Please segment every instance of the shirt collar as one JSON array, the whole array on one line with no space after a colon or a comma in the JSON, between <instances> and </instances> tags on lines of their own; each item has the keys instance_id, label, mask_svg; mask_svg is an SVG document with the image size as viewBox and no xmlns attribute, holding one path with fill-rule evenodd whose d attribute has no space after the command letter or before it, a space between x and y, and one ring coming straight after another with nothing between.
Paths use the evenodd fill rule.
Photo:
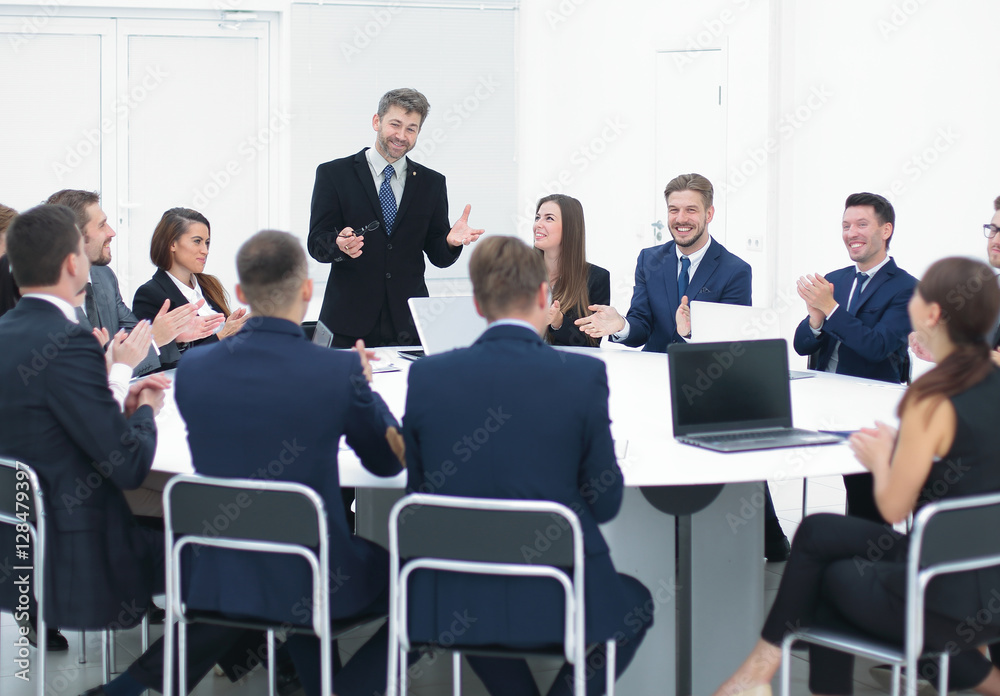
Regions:
<instances>
[{"instance_id":1,"label":"shirt collar","mask_svg":"<svg viewBox=\"0 0 1000 696\"><path fill-rule=\"evenodd\" d=\"M712 238L709 235L709 240L707 244L699 250L687 256L693 266L697 265L705 255L713 242ZM681 253L681 249L675 242L675 252L679 260L685 255Z\"/></svg>"},{"instance_id":2,"label":"shirt collar","mask_svg":"<svg viewBox=\"0 0 1000 696\"><path fill-rule=\"evenodd\" d=\"M377 176L381 176L386 166L390 164L379 152L374 146L366 150L366 154L369 164L373 171ZM397 181L402 181L407 169L407 158L403 156L391 165L394 168Z\"/></svg>"},{"instance_id":3,"label":"shirt collar","mask_svg":"<svg viewBox=\"0 0 1000 696\"><path fill-rule=\"evenodd\" d=\"M495 321L489 324L489 328L500 326L516 326L528 329L537 336L538 332L536 328L529 323L520 319L508 318L504 318Z\"/></svg>"},{"instance_id":4,"label":"shirt collar","mask_svg":"<svg viewBox=\"0 0 1000 696\"><path fill-rule=\"evenodd\" d=\"M79 323L76 313L76 309L68 302L62 298L50 294L36 293L30 293L23 296L22 299L27 298L32 298L46 301L57 307L65 316L67 320L75 324Z\"/></svg>"},{"instance_id":5,"label":"shirt collar","mask_svg":"<svg viewBox=\"0 0 1000 696\"><path fill-rule=\"evenodd\" d=\"M863 272L867 274L869 279L873 278L889 261L891 257L887 255L886 256L881 263L867 271L862 271L855 265L856 273Z\"/></svg>"}]
</instances>

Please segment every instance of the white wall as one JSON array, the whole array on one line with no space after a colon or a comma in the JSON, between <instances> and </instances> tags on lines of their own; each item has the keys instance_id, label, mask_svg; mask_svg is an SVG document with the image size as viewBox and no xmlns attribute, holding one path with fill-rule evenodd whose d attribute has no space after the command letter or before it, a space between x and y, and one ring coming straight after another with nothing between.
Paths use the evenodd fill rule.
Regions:
<instances>
[{"instance_id":1,"label":"white wall","mask_svg":"<svg viewBox=\"0 0 1000 696\"><path fill-rule=\"evenodd\" d=\"M964 0L946 3L927 0L800 2L785 0L722 0L694 3L677 0L621 0L613 4L583 0L526 1L521 8L520 163L518 230L526 234L528 208L561 172L570 175L566 191L582 200L588 221L588 257L612 270L614 303L624 310L630 298L635 255L651 244L651 200L667 182L654 180L654 55L657 50L724 47L728 57L727 182L728 200L726 245L754 266L754 305L773 308L783 336L790 337L805 309L794 292L794 279L807 272L825 272L849 264L839 233L844 200L850 192L869 190L886 194L897 208L897 231L890 250L901 266L918 277L934 259L951 253L984 257L985 242L979 229L992 213L992 201L1000 192L1000 172L997 168L1000 53L993 49L1000 20L1000 3ZM625 131L588 167L574 165L573 154L592 140L608 118L619 119ZM760 234L764 249L750 252L741 238ZM677 108L684 108L683 95L677 95Z\"/></svg>"},{"instance_id":2,"label":"white wall","mask_svg":"<svg viewBox=\"0 0 1000 696\"><path fill-rule=\"evenodd\" d=\"M737 153L735 164L746 157L745 149L764 141L768 104L769 3L762 0L718 0L695 3L672 0L621 0L615 3L554 0L521 4L521 24L519 128L520 175L516 229L527 236L536 198L558 187L583 202L588 228L588 259L612 271L612 301L624 312L630 300L636 256L641 249L656 244L650 223L657 219L655 206L668 179L657 181L655 160L657 112L655 88L656 51L715 48L725 48L728 63L728 128L725 134L731 153ZM724 244L754 266L754 303L768 295L767 244L762 251L746 252L744 236L766 234L766 172L762 170L739 186L730 186ZM675 94L669 108L684 109L685 94ZM600 155L586 154L603 148Z\"/></svg>"}]
</instances>

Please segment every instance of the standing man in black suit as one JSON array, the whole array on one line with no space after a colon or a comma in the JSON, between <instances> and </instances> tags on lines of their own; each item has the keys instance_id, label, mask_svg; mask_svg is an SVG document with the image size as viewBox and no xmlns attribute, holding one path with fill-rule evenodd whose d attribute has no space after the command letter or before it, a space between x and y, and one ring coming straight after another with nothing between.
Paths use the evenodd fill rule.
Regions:
<instances>
[{"instance_id":1,"label":"standing man in black suit","mask_svg":"<svg viewBox=\"0 0 1000 696\"><path fill-rule=\"evenodd\" d=\"M334 333L334 347L350 348L361 338L367 346L408 345L419 342L407 302L408 298L429 296L424 279L424 254L437 267L446 268L455 262L464 246L476 241L484 230L469 228L470 204L453 227L449 222L445 176L404 157L414 147L430 107L425 96L416 90L403 88L385 93L371 122L376 135L375 148L366 148L352 156L321 164L317 169L311 207L308 252L318 261L332 264L319 319ZM359 231L377 222L377 228Z\"/></svg>"},{"instance_id":2,"label":"standing man in black suit","mask_svg":"<svg viewBox=\"0 0 1000 696\"><path fill-rule=\"evenodd\" d=\"M67 206L75 213L77 224L84 236L85 248L90 264L90 274L84 300L81 323L97 329L105 329L112 337L122 328L130 332L138 322L132 311L123 301L116 276L109 266L112 256L110 245L116 234L100 204L100 196L94 192L66 189L51 195L46 203ZM162 364L176 363L180 356L175 340L190 341L211 333L197 327L197 306L183 305L172 309L165 303L152 322L154 343L145 359L133 370L136 376L159 370Z\"/></svg>"}]
</instances>

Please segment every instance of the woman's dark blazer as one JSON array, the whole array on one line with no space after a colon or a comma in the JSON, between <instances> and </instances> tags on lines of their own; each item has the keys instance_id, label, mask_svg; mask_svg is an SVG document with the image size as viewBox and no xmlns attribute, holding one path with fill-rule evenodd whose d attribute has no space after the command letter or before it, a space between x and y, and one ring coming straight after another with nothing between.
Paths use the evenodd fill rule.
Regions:
<instances>
[{"instance_id":1,"label":"woman's dark blazer","mask_svg":"<svg viewBox=\"0 0 1000 696\"><path fill-rule=\"evenodd\" d=\"M0 257L0 317L15 306L21 296L18 288L13 278L8 258L6 253Z\"/></svg>"},{"instance_id":2,"label":"woman's dark blazer","mask_svg":"<svg viewBox=\"0 0 1000 696\"><path fill-rule=\"evenodd\" d=\"M589 347L598 345L599 341L593 341L573 323L581 316L573 309L569 309L564 315L564 321L559 330L547 329L547 341L553 345ZM610 281L610 272L601 267L593 264L588 264L588 277L587 281L588 305L598 304L603 305L610 305L611 298Z\"/></svg>"},{"instance_id":3,"label":"woman's dark blazer","mask_svg":"<svg viewBox=\"0 0 1000 696\"><path fill-rule=\"evenodd\" d=\"M147 319L151 321L159 311L166 299L170 300L170 310L189 302L165 270L158 269L152 278L136 290L133 300L132 309L135 316L139 319ZM197 345L212 343L219 340L218 336L214 334L206 338L186 344L178 343L178 348L182 354L186 349ZM217 313L223 310L217 306L206 297L206 301ZM163 369L170 369L176 367L176 363L163 365Z\"/></svg>"}]
</instances>

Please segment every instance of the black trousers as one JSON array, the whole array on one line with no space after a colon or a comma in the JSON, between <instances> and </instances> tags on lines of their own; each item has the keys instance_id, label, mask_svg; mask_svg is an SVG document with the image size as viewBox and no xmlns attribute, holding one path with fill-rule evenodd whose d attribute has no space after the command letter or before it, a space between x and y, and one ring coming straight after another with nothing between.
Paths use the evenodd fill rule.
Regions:
<instances>
[{"instance_id":1,"label":"black trousers","mask_svg":"<svg viewBox=\"0 0 1000 696\"><path fill-rule=\"evenodd\" d=\"M872 564L906 561L876 559L869 542L874 542L876 550L887 546L886 539L896 540L899 535L886 526L860 519L830 514L809 515L799 526L774 604L764 624L762 639L779 646L787 630L802 627L819 627L833 629L851 629L902 646L905 639L905 600L888 589L877 577ZM971 644L961 643L963 621L928 612L925 616L925 644L928 650L943 650L957 645L958 652L952 652L949 671L949 687L957 691L979 685L989 674L992 664ZM846 695L853 693L853 656L826 648L810 645L810 689L813 694ZM978 644L1000 638L1000 626L985 626L974 636ZM920 667L921 675L933 680L937 677L936 665L925 660ZM885 556L891 557L894 550L890 547Z\"/></svg>"},{"instance_id":2,"label":"black trousers","mask_svg":"<svg viewBox=\"0 0 1000 696\"><path fill-rule=\"evenodd\" d=\"M266 656L266 638L262 632L204 624L192 624L187 627L187 688L181 693L189 693L216 664L220 664L229 674L240 674L251 669ZM164 659L164 638L160 637L127 670L131 677L153 690L163 693ZM153 587L153 593L163 592L166 576L163 533L146 529L150 544L157 550L155 576L159 587ZM178 661L174 666L174 686L178 686ZM169 619L163 630L170 629Z\"/></svg>"},{"instance_id":3,"label":"black trousers","mask_svg":"<svg viewBox=\"0 0 1000 696\"><path fill-rule=\"evenodd\" d=\"M843 475L847 502L847 515L871 521L881 524L886 523L878 509L874 496L874 483L872 474L868 473Z\"/></svg>"},{"instance_id":4,"label":"black trousers","mask_svg":"<svg viewBox=\"0 0 1000 696\"><path fill-rule=\"evenodd\" d=\"M650 592L641 582L630 576L618 574L625 586L625 593L630 609L622 618L622 623L616 632L616 677L621 675L628 667L653 621L653 604ZM521 659L495 658L468 656L468 663L483 682L491 696L539 696L539 692L525 660ZM589 653L585 666L586 692L588 696L599 696L605 692L607 665L605 646L601 644ZM546 696L572 696L574 683L573 666L567 663L560 671Z\"/></svg>"}]
</instances>

